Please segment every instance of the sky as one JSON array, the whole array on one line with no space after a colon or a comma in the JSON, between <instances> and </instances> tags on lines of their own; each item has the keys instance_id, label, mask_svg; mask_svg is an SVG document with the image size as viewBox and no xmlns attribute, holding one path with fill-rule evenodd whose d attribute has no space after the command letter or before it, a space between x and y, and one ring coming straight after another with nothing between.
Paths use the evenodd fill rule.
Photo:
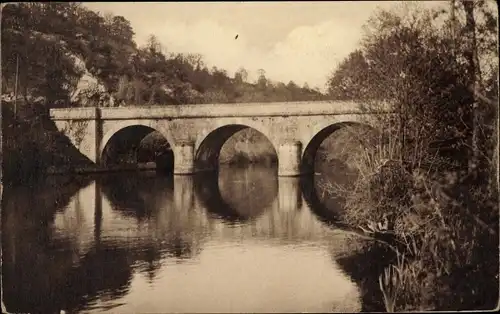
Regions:
<instances>
[{"instance_id":1,"label":"sky","mask_svg":"<svg viewBox=\"0 0 500 314\"><path fill-rule=\"evenodd\" d=\"M130 21L135 33L135 40L140 45L145 44L149 35L154 34L158 39L166 52L181 53L198 53L203 55L205 63L210 67L215 66L226 70L231 77L239 68L243 67L249 72L248 81L256 81L258 69L264 69L268 79L287 83L291 80L302 86L306 81L311 88L318 88L324 91L327 79L339 62L358 46L362 35L362 27L378 8L390 9L401 4L396 1L347 1L317 2L309 1L305 2L162 2L84 3L87 7L105 14L121 15ZM433 6L442 1L419 1L419 5Z\"/></svg>"}]
</instances>

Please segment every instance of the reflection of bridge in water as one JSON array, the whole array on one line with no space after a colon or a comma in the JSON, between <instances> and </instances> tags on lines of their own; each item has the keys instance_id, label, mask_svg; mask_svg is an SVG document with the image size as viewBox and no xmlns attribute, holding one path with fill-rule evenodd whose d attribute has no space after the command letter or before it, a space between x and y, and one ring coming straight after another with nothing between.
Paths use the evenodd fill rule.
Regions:
<instances>
[{"instance_id":1,"label":"reflection of bridge in water","mask_svg":"<svg viewBox=\"0 0 500 314\"><path fill-rule=\"evenodd\" d=\"M182 242L184 248L188 242L196 246L207 240L219 239L239 241L243 239L273 239L281 242L318 241L331 233L331 229L315 215L303 197L299 178L289 177L275 178L274 182L259 184L259 180L251 180L250 187L244 180L239 187L237 182L224 183L233 186L220 189L217 179L210 180L187 176L176 176L172 179L147 178L143 184L127 187L95 181L78 193L65 211L56 215L55 226L58 231L78 240L78 246L82 251L87 247L93 247L93 242L102 242L112 238L115 245L122 241L125 243L133 237L134 241L156 242L160 245L169 242ZM233 202L222 194L231 193ZM239 202L234 200L238 192L242 197ZM91 233L84 230L92 227L96 230Z\"/></svg>"},{"instance_id":2,"label":"reflection of bridge in water","mask_svg":"<svg viewBox=\"0 0 500 314\"><path fill-rule=\"evenodd\" d=\"M335 259L349 251L347 236L324 223L309 205L310 197L306 200L298 178L282 177L267 173L275 170L263 170L264 173L251 172L239 177L223 171L216 177L173 176L169 178L143 174L134 177L129 174L100 177L69 197L45 201L39 196L27 199L11 200L2 232L9 236L3 245L5 303L9 311L20 312L71 310L86 309L100 299L114 300L127 295L137 274L141 274L151 281L165 271L165 263L185 263L200 258L203 249L209 250L214 245L252 247L259 243L267 247L282 247L291 244L314 243L314 247L322 246ZM39 211L29 211L33 206L42 207ZM74 287L69 291L64 287ZM34 215L33 222L28 218Z\"/></svg>"}]
</instances>

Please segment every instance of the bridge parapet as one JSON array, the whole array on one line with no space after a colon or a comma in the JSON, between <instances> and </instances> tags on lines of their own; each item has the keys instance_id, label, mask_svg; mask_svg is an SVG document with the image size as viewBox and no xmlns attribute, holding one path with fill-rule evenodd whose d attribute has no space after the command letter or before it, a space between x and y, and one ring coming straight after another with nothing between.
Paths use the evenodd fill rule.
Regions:
<instances>
[{"instance_id":1,"label":"bridge parapet","mask_svg":"<svg viewBox=\"0 0 500 314\"><path fill-rule=\"evenodd\" d=\"M336 114L362 114L366 112L358 103L352 102L326 101L317 101L313 102L288 102L266 103L240 103L185 105L175 106L169 105L165 106L141 107L101 108L101 115L103 119L158 118L185 118L226 117L255 117L278 116L306 116ZM390 112L390 107L384 104L381 108L381 112ZM369 110L372 115L373 110Z\"/></svg>"},{"instance_id":2,"label":"bridge parapet","mask_svg":"<svg viewBox=\"0 0 500 314\"><path fill-rule=\"evenodd\" d=\"M100 108L94 107L85 107L83 108L64 108L50 109L50 118L53 120L93 120L99 117Z\"/></svg>"},{"instance_id":3,"label":"bridge parapet","mask_svg":"<svg viewBox=\"0 0 500 314\"><path fill-rule=\"evenodd\" d=\"M285 117L290 116L319 116L323 115L390 113L391 111L389 104L382 103L376 108L365 108L359 103L350 101L310 101L308 102L283 102L261 103L239 103L183 105L167 105L163 106L137 107L131 106L127 107L83 108L75 108L51 109L50 113L52 118L56 120L73 119L71 120L86 119L95 119L99 117L106 120L133 119L187 118L224 117L258 117L281 116Z\"/></svg>"}]
</instances>

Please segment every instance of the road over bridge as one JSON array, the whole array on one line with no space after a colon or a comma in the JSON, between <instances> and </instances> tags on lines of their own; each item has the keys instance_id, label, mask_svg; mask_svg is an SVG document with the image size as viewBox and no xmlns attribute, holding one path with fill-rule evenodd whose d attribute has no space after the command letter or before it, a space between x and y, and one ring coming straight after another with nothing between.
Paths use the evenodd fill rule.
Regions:
<instances>
[{"instance_id":1,"label":"road over bridge","mask_svg":"<svg viewBox=\"0 0 500 314\"><path fill-rule=\"evenodd\" d=\"M169 105L164 106L97 108L93 107L50 109L50 115L59 130L65 133L79 151L97 165L102 167L105 148L113 144L114 140L126 133L132 146L154 130L162 134L173 149L175 174L191 174L196 172L217 169L220 151L225 142L238 131L247 128L252 128L264 135L274 147L278 160L278 176L295 176L313 171L314 159L317 150L323 140L340 127L351 124L370 124L370 119L377 115L390 113L388 105L380 105L377 110L364 108L363 104L352 102L326 101L311 101L307 102L255 103L225 104Z\"/></svg>"}]
</instances>

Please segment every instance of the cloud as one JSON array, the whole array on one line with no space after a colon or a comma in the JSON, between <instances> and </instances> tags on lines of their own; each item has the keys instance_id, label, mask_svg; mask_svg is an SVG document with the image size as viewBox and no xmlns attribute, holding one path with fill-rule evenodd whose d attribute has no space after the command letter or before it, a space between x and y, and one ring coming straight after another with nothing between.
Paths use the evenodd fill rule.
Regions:
<instances>
[{"instance_id":1,"label":"cloud","mask_svg":"<svg viewBox=\"0 0 500 314\"><path fill-rule=\"evenodd\" d=\"M298 27L289 33L286 39L276 44L273 48L271 62L268 66L270 75L280 80L293 80L297 83L302 84L307 81L310 86L318 86L323 89L328 76L337 63L349 54L356 47L361 36L361 28L341 26L333 21L328 21L311 26Z\"/></svg>"},{"instance_id":2,"label":"cloud","mask_svg":"<svg viewBox=\"0 0 500 314\"><path fill-rule=\"evenodd\" d=\"M246 35L233 27L224 26L215 21L209 19L205 19L192 23L173 21L166 21L155 29L154 33L168 52L199 53L203 55L207 65L225 69L230 76L242 66L249 71L249 79L254 81L257 77L257 69L265 69L268 79L286 82L292 80L301 86L306 82L312 87L323 89L328 76L337 63L350 53L355 47L361 36L361 25L356 25L349 27L344 23L337 23L333 21L328 21L309 26L300 26L295 28L282 40L278 42L268 49L248 41ZM141 37L140 42L144 42L146 37L144 33ZM234 38L238 34L238 39Z\"/></svg>"},{"instance_id":3,"label":"cloud","mask_svg":"<svg viewBox=\"0 0 500 314\"><path fill-rule=\"evenodd\" d=\"M285 82L292 80L301 86L305 81L312 87L324 88L328 76L340 61L355 49L362 33L362 26L377 8L389 9L402 5L393 1L357 1L355 2L296 2L292 3L278 2L224 2L210 3L200 2L195 4L181 3L141 3L137 2L119 3L90 2L85 5L96 10L122 15L129 19L136 32L136 39L139 44L144 44L149 34L155 34L168 52L197 53L202 54L208 66L215 66L227 70L230 76L240 67L245 67L249 72L249 79L255 81L258 69L265 69L268 78ZM418 1L419 6L428 7L448 3L437 1ZM233 38L238 34L238 39Z\"/></svg>"}]
</instances>

